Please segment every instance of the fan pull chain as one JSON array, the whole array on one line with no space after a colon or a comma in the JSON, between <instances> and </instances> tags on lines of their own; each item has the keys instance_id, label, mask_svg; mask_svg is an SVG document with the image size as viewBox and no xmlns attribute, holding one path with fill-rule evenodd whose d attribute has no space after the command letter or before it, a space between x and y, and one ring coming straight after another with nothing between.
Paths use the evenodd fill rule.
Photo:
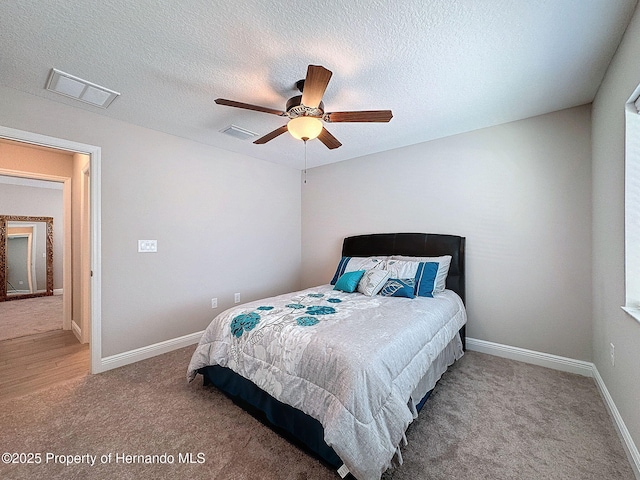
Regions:
<instances>
[{"instance_id":1,"label":"fan pull chain","mask_svg":"<svg viewBox=\"0 0 640 480\"><path fill-rule=\"evenodd\" d=\"M307 182L307 140L305 139L303 139L304 143L305 156L304 171L304 184L308 183Z\"/></svg>"}]
</instances>

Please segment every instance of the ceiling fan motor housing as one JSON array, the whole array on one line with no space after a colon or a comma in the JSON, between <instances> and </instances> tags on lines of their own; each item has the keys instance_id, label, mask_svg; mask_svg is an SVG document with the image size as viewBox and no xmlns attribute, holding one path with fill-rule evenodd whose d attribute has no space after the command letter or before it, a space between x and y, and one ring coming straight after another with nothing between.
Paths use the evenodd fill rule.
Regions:
<instances>
[{"instance_id":1,"label":"ceiling fan motor housing","mask_svg":"<svg viewBox=\"0 0 640 480\"><path fill-rule=\"evenodd\" d=\"M305 106L301 103L302 95L298 95L293 97L288 100L286 106L286 110L287 114L291 119L303 116L322 117L324 113L324 105L321 101L317 108L313 108Z\"/></svg>"}]
</instances>

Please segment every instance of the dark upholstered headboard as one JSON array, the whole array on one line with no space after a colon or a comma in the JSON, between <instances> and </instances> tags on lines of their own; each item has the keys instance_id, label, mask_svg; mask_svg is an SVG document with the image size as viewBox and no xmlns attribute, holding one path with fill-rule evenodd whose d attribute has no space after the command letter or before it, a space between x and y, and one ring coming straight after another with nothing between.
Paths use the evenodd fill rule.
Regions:
<instances>
[{"instance_id":1,"label":"dark upholstered headboard","mask_svg":"<svg viewBox=\"0 0 640 480\"><path fill-rule=\"evenodd\" d=\"M432 256L451 255L452 259L446 283L447 288L455 292L465 301L465 237L450 235L415 233L387 233L383 234L371 234L348 237L343 240L342 256L363 257L381 255Z\"/></svg>"}]
</instances>

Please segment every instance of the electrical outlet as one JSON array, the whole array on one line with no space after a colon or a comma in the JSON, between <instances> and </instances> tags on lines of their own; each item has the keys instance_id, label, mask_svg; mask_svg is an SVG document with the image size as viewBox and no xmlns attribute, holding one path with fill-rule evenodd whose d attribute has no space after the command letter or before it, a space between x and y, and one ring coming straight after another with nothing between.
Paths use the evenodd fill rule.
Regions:
<instances>
[{"instance_id":1,"label":"electrical outlet","mask_svg":"<svg viewBox=\"0 0 640 480\"><path fill-rule=\"evenodd\" d=\"M218 302L217 298L212 298L211 303L211 308L214 309L218 307Z\"/></svg>"},{"instance_id":2,"label":"electrical outlet","mask_svg":"<svg viewBox=\"0 0 640 480\"><path fill-rule=\"evenodd\" d=\"M615 347L613 343L610 343L610 357L612 366L615 366Z\"/></svg>"},{"instance_id":3,"label":"electrical outlet","mask_svg":"<svg viewBox=\"0 0 640 480\"><path fill-rule=\"evenodd\" d=\"M235 293L234 296L234 302L236 303L240 303L240 293Z\"/></svg>"}]
</instances>

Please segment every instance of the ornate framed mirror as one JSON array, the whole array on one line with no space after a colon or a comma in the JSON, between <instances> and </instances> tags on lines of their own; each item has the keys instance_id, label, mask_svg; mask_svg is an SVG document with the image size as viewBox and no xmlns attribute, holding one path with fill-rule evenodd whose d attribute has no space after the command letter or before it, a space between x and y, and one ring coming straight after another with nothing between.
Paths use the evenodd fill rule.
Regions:
<instances>
[{"instance_id":1,"label":"ornate framed mirror","mask_svg":"<svg viewBox=\"0 0 640 480\"><path fill-rule=\"evenodd\" d=\"M53 295L53 217L0 215L0 302L19 299Z\"/></svg>"}]
</instances>

